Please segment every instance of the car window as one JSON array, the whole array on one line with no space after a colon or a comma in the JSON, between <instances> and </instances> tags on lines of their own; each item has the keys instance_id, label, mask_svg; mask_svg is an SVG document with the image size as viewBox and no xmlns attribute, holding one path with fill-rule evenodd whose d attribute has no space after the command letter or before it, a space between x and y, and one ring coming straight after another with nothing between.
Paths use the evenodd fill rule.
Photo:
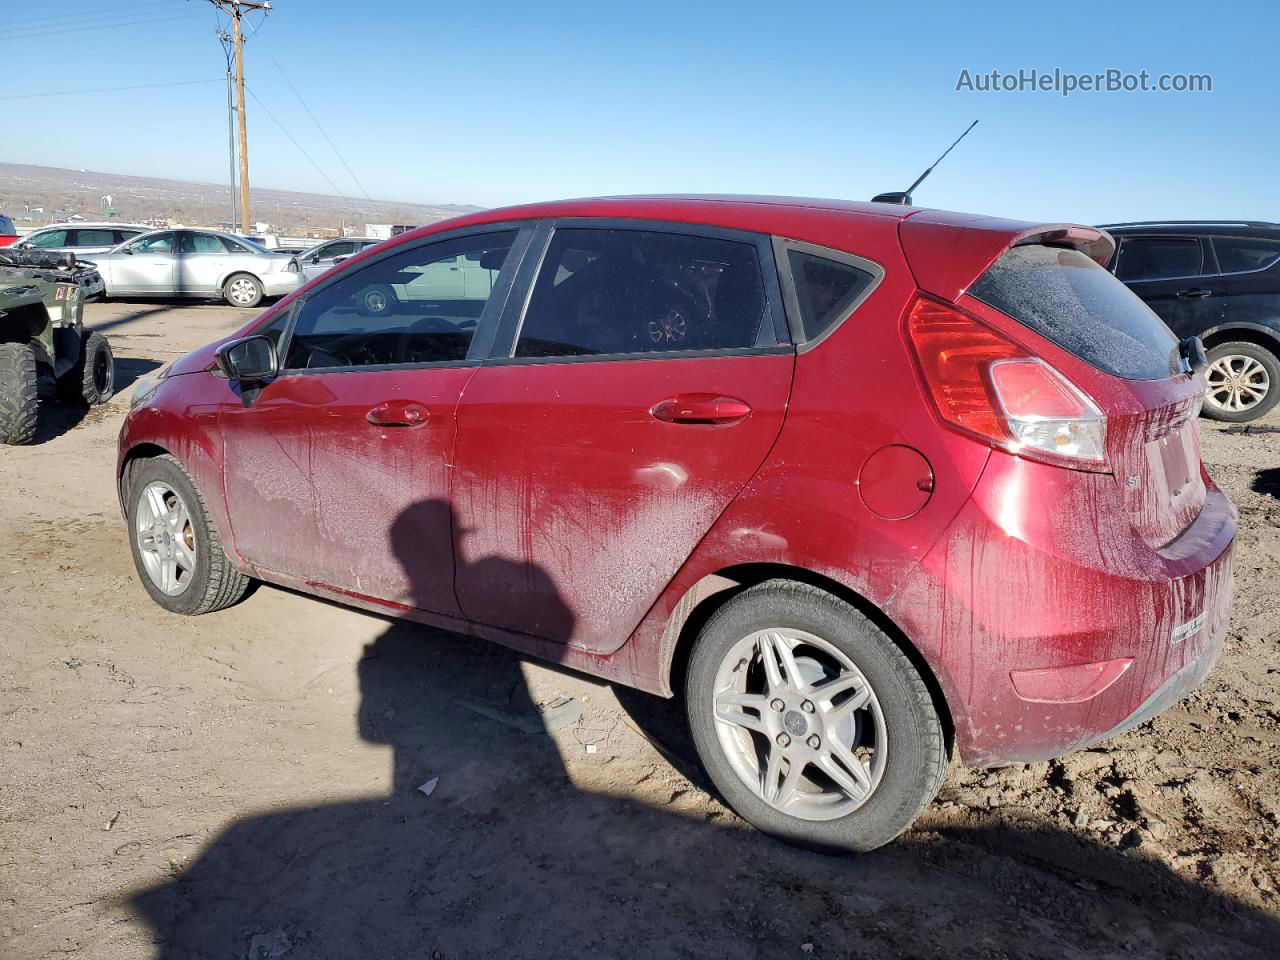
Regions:
<instances>
[{"instance_id":1,"label":"car window","mask_svg":"<svg viewBox=\"0 0 1280 960\"><path fill-rule=\"evenodd\" d=\"M875 274L855 266L795 249L788 249L788 258L805 339L813 341L844 315L858 298L875 280Z\"/></svg>"},{"instance_id":2,"label":"car window","mask_svg":"<svg viewBox=\"0 0 1280 960\"><path fill-rule=\"evenodd\" d=\"M331 244L322 249L319 254L321 259L330 259L337 256L349 256L355 251L355 244L348 241L344 241Z\"/></svg>"},{"instance_id":3,"label":"car window","mask_svg":"<svg viewBox=\"0 0 1280 960\"><path fill-rule=\"evenodd\" d=\"M66 246L67 235L68 231L64 230L52 230L47 232L33 235L26 241L29 246L37 248L53 248Z\"/></svg>"},{"instance_id":4,"label":"car window","mask_svg":"<svg viewBox=\"0 0 1280 960\"><path fill-rule=\"evenodd\" d=\"M185 254L223 254L229 251L219 236L205 233L186 232L181 235L181 251Z\"/></svg>"},{"instance_id":5,"label":"car window","mask_svg":"<svg viewBox=\"0 0 1280 960\"><path fill-rule=\"evenodd\" d=\"M252 244L244 242L239 238L224 237L220 237L220 239L229 253L240 255L262 255L269 252L264 249L258 248Z\"/></svg>"},{"instance_id":6,"label":"car window","mask_svg":"<svg viewBox=\"0 0 1280 960\"><path fill-rule=\"evenodd\" d=\"M1242 272L1266 269L1280 260L1280 240L1253 238L1214 237L1213 242L1218 261L1219 268L1222 273Z\"/></svg>"},{"instance_id":7,"label":"car window","mask_svg":"<svg viewBox=\"0 0 1280 960\"><path fill-rule=\"evenodd\" d=\"M1011 247L972 286L967 292L1101 370L1123 378L1143 380L1161 379L1180 372L1178 340L1160 318L1135 294L1095 262L1079 251L1033 244Z\"/></svg>"},{"instance_id":8,"label":"car window","mask_svg":"<svg viewBox=\"0 0 1280 960\"><path fill-rule=\"evenodd\" d=\"M1197 238L1125 238L1122 243L1115 275L1122 280L1138 281L1197 276L1202 272L1202 250Z\"/></svg>"},{"instance_id":9,"label":"car window","mask_svg":"<svg viewBox=\"0 0 1280 960\"><path fill-rule=\"evenodd\" d=\"M168 232L153 235L145 236L133 243L129 248L134 254L145 253L156 254L173 252L174 236L173 232Z\"/></svg>"},{"instance_id":10,"label":"car window","mask_svg":"<svg viewBox=\"0 0 1280 960\"><path fill-rule=\"evenodd\" d=\"M123 230L119 231L113 231L114 244L119 244L140 235L144 231L132 230Z\"/></svg>"},{"instance_id":11,"label":"car window","mask_svg":"<svg viewBox=\"0 0 1280 960\"><path fill-rule=\"evenodd\" d=\"M292 369L459 361L465 358L494 281L507 259L516 232L506 231L441 241L401 252L348 272L308 297L301 308L288 345L285 367ZM449 267L452 260L463 253L474 253L485 275L484 282L465 285Z\"/></svg>"},{"instance_id":12,"label":"car window","mask_svg":"<svg viewBox=\"0 0 1280 960\"><path fill-rule=\"evenodd\" d=\"M548 357L753 347L766 313L766 298L757 249L752 243L693 235L634 230L565 228L556 231L542 265L516 342L516 357Z\"/></svg>"},{"instance_id":13,"label":"car window","mask_svg":"<svg viewBox=\"0 0 1280 960\"><path fill-rule=\"evenodd\" d=\"M92 229L82 229L72 232L71 246L113 246L113 234L112 230Z\"/></svg>"}]
</instances>

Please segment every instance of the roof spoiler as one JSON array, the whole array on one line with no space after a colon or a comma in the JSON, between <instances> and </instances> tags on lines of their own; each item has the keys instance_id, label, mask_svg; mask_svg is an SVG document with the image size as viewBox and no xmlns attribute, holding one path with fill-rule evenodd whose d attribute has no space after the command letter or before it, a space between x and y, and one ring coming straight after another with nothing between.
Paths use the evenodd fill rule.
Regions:
<instances>
[{"instance_id":1,"label":"roof spoiler","mask_svg":"<svg viewBox=\"0 0 1280 960\"><path fill-rule=\"evenodd\" d=\"M1040 224L940 211L922 211L903 220L898 227L904 255L921 290L953 303L1004 252L1016 245L1041 244L1078 250L1106 268L1115 250L1115 242L1109 234L1097 228L1071 224Z\"/></svg>"}]
</instances>

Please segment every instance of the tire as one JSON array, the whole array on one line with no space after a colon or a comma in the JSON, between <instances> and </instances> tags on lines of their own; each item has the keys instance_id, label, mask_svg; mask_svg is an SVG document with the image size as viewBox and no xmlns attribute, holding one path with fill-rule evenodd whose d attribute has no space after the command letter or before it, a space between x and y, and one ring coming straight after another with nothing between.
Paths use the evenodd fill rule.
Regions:
<instances>
[{"instance_id":1,"label":"tire","mask_svg":"<svg viewBox=\"0 0 1280 960\"><path fill-rule=\"evenodd\" d=\"M164 455L135 462L130 471L128 486L128 519L131 550L138 576L152 599L167 611L185 615L198 615L226 608L244 598L252 580L234 567L224 551L205 505L188 474L173 456ZM173 577L166 582L165 573L169 560L173 561Z\"/></svg>"},{"instance_id":2,"label":"tire","mask_svg":"<svg viewBox=\"0 0 1280 960\"><path fill-rule=\"evenodd\" d=\"M399 304L399 300L394 291L388 284L373 284L355 295L356 304L358 312L365 316L375 317L390 314Z\"/></svg>"},{"instance_id":3,"label":"tire","mask_svg":"<svg viewBox=\"0 0 1280 960\"><path fill-rule=\"evenodd\" d=\"M29 343L0 343L0 442L12 445L29 443L35 437L39 410L36 356Z\"/></svg>"},{"instance_id":4,"label":"tire","mask_svg":"<svg viewBox=\"0 0 1280 960\"><path fill-rule=\"evenodd\" d=\"M816 587L775 579L750 588L727 601L702 628L691 655L686 684L686 708L693 738L707 773L731 808L762 831L792 844L826 852L866 852L890 842L908 828L939 791L949 760L943 728L928 687L909 659L890 637L847 603ZM800 683L789 686L786 656L774 661L783 682L769 688L762 650L778 650L778 639L788 647ZM771 779L776 795L767 801L762 793L773 756L781 757ZM754 713L759 731L748 730L728 717L752 719ZM865 758L861 778L853 776L851 764ZM825 685L833 679L848 685L840 694ZM749 706L753 690L765 692L756 707ZM789 782L798 787L787 796ZM793 757L798 771L793 782Z\"/></svg>"},{"instance_id":5,"label":"tire","mask_svg":"<svg viewBox=\"0 0 1280 960\"><path fill-rule=\"evenodd\" d=\"M81 337L79 358L76 365L66 372L57 382L58 397L63 403L97 405L107 402L114 394L114 359L108 340L100 333L95 331Z\"/></svg>"},{"instance_id":6,"label":"tire","mask_svg":"<svg viewBox=\"0 0 1280 960\"><path fill-rule=\"evenodd\" d=\"M1242 423L1258 419L1273 409L1280 400L1280 357L1266 348L1250 342L1229 342L1216 345L1208 352L1209 366L1206 374L1208 385L1203 410L1205 416L1218 421Z\"/></svg>"},{"instance_id":7,"label":"tire","mask_svg":"<svg viewBox=\"0 0 1280 960\"><path fill-rule=\"evenodd\" d=\"M239 273L233 275L226 280L223 286L223 297L232 306L249 309L258 306L264 298L264 290L261 282L255 277L246 273Z\"/></svg>"}]
</instances>

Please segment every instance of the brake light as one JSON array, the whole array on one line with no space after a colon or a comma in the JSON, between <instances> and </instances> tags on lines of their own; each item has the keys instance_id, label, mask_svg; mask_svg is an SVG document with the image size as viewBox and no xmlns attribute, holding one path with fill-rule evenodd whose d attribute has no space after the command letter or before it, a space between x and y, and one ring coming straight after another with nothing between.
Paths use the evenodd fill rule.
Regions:
<instances>
[{"instance_id":1,"label":"brake light","mask_svg":"<svg viewBox=\"0 0 1280 960\"><path fill-rule=\"evenodd\" d=\"M907 318L907 331L935 407L945 421L1003 450L1079 469L1105 470L1105 417L1091 399L1050 365L980 321L955 308L922 297L913 304Z\"/></svg>"}]
</instances>

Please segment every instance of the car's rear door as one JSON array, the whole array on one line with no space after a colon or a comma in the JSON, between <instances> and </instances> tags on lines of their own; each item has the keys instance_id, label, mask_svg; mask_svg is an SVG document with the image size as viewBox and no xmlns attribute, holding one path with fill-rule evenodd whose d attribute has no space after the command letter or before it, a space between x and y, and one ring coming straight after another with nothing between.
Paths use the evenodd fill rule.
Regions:
<instances>
[{"instance_id":1,"label":"car's rear door","mask_svg":"<svg viewBox=\"0 0 1280 960\"><path fill-rule=\"evenodd\" d=\"M1206 249L1207 241L1195 236L1129 236L1122 239L1116 256L1115 275L1132 290L1180 337L1196 336L1224 321L1226 307L1226 286L1214 267L1211 250Z\"/></svg>"},{"instance_id":2,"label":"car's rear door","mask_svg":"<svg viewBox=\"0 0 1280 960\"><path fill-rule=\"evenodd\" d=\"M775 269L768 242L754 235L665 223L570 220L542 227L548 236L542 258L529 253L521 282L529 296L513 296L493 353L467 386L459 405L452 502L460 524L456 536L456 592L463 613L473 621L602 652L622 644L691 552L765 458L781 428L796 359L783 325Z\"/></svg>"},{"instance_id":3,"label":"car's rear door","mask_svg":"<svg viewBox=\"0 0 1280 960\"><path fill-rule=\"evenodd\" d=\"M1220 270L1227 288L1227 320L1233 324L1243 324L1264 327L1280 335L1280 236L1264 237L1214 237L1213 242Z\"/></svg>"},{"instance_id":4,"label":"car's rear door","mask_svg":"<svg viewBox=\"0 0 1280 960\"><path fill-rule=\"evenodd\" d=\"M503 266L513 263L531 229L492 228L398 248L346 271L300 300L283 344L283 374L246 400L229 387L220 420L224 443L224 486L236 551L266 577L400 606L457 615L453 586L453 522L449 496L457 398L478 367L476 336L502 308L498 297L459 305L458 311L427 314L401 301L373 317L356 309L368 287L393 283L405 273L465 252L481 251Z\"/></svg>"},{"instance_id":5,"label":"car's rear door","mask_svg":"<svg viewBox=\"0 0 1280 960\"><path fill-rule=\"evenodd\" d=\"M218 292L220 280L230 271L231 253L222 239L215 234L195 231L180 231L179 236L179 249L176 274L176 293L186 296L211 296Z\"/></svg>"}]
</instances>

